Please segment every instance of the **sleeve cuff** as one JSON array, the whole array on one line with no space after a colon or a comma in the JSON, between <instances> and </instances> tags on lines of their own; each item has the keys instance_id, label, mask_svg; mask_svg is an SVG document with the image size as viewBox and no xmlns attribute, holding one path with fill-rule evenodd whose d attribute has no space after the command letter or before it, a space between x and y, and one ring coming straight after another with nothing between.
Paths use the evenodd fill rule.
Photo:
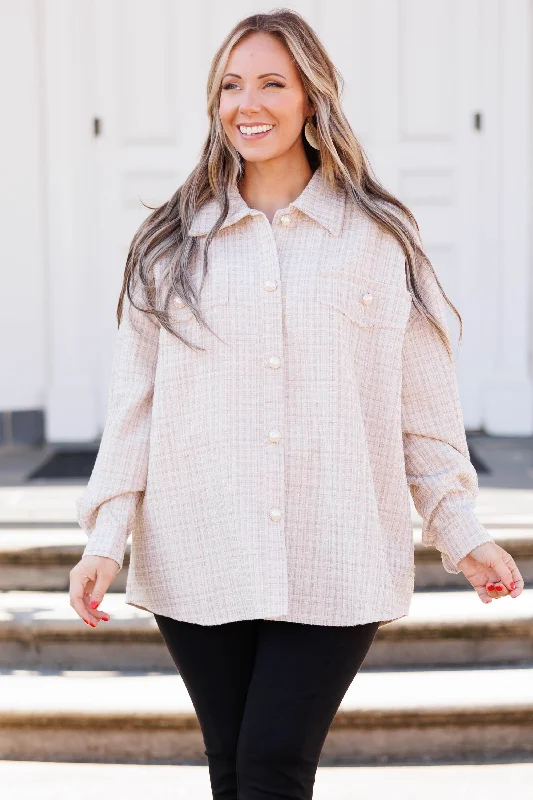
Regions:
<instances>
[{"instance_id":1,"label":"sleeve cuff","mask_svg":"<svg viewBox=\"0 0 533 800\"><path fill-rule=\"evenodd\" d=\"M467 518L459 514L451 519L445 529L440 528L434 539L436 548L441 552L441 558L444 569L448 572L454 574L461 572L457 564L476 547L487 542L494 542L494 538L486 529L472 512ZM428 533L424 536L433 536Z\"/></svg>"},{"instance_id":2,"label":"sleeve cuff","mask_svg":"<svg viewBox=\"0 0 533 800\"><path fill-rule=\"evenodd\" d=\"M119 533L116 530L103 528L96 528L91 533L87 544L83 552L82 557L89 555L103 556L114 559L119 565L119 570L122 569L129 532Z\"/></svg>"}]
</instances>

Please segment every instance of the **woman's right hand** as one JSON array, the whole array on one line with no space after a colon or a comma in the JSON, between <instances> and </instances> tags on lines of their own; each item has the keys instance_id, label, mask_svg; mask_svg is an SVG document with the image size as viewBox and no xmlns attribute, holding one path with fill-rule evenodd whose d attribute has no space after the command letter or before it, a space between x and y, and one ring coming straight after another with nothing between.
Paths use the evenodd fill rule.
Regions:
<instances>
[{"instance_id":1,"label":"woman's right hand","mask_svg":"<svg viewBox=\"0 0 533 800\"><path fill-rule=\"evenodd\" d=\"M120 565L114 559L102 556L88 555L83 557L73 568L70 573L70 604L81 618L94 628L101 620L108 621L111 616L98 608L107 591L120 569Z\"/></svg>"}]
</instances>

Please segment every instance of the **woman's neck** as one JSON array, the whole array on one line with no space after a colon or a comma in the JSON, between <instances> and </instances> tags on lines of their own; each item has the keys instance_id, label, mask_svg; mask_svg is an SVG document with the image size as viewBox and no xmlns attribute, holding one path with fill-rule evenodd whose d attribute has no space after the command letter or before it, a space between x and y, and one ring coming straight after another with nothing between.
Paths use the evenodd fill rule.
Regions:
<instances>
[{"instance_id":1,"label":"woman's neck","mask_svg":"<svg viewBox=\"0 0 533 800\"><path fill-rule=\"evenodd\" d=\"M249 207L264 212L271 223L277 210L286 207L300 195L312 177L313 173L304 153L303 156L304 160L291 160L290 166L286 161L282 164L246 162L244 175L238 186L239 192Z\"/></svg>"}]
</instances>

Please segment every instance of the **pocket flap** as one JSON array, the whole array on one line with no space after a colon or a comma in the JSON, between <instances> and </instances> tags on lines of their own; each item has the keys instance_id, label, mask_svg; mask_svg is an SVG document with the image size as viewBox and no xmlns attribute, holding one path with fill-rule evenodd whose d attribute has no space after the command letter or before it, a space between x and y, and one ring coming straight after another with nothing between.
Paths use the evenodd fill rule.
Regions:
<instances>
[{"instance_id":1,"label":"pocket flap","mask_svg":"<svg viewBox=\"0 0 533 800\"><path fill-rule=\"evenodd\" d=\"M403 328L408 320L412 301L410 292L404 287L386 284L351 273L339 271L321 270L318 274L317 295L320 302L333 307L350 318L359 326L365 328Z\"/></svg>"}]
</instances>

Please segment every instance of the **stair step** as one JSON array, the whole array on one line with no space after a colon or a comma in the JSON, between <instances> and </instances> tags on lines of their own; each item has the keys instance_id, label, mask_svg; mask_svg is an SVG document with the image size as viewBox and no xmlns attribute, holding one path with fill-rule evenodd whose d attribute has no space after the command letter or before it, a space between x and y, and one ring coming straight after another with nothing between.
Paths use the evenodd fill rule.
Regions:
<instances>
[{"instance_id":1,"label":"stair step","mask_svg":"<svg viewBox=\"0 0 533 800\"><path fill-rule=\"evenodd\" d=\"M0 667L51 669L111 669L174 670L173 665L153 616L150 612L127 605L122 593L107 594L102 607L112 618L93 629L83 623L70 606L68 594L59 592L0 592ZM365 662L365 667L427 666L477 664L510 664L533 660L533 589L527 589L517 598L505 597L486 606L480 601L475 590L465 591L418 592L414 594L409 615L382 627L378 632Z\"/></svg>"},{"instance_id":2,"label":"stair step","mask_svg":"<svg viewBox=\"0 0 533 800\"><path fill-rule=\"evenodd\" d=\"M31 523L76 524L76 500L83 492L86 484L51 485L47 484L34 486L23 485L19 486L0 486L0 523L4 524L15 523Z\"/></svg>"},{"instance_id":3,"label":"stair step","mask_svg":"<svg viewBox=\"0 0 533 800\"><path fill-rule=\"evenodd\" d=\"M68 591L70 570L79 559L87 541L85 533L79 529L75 515L75 504L85 484L0 487L0 590ZM526 585L533 585L533 490L522 490L481 488L476 509L477 517L493 534L498 542L513 555L519 566ZM421 520L411 500L411 506L414 534L417 589L468 588L469 584L462 574L449 574L442 566L440 553L434 548L423 547L421 543ZM128 544L124 565L110 588L110 592L125 592L130 548Z\"/></svg>"},{"instance_id":4,"label":"stair step","mask_svg":"<svg viewBox=\"0 0 533 800\"><path fill-rule=\"evenodd\" d=\"M208 766L168 765L66 763L15 761L1 761L0 766L0 782L9 800L34 800L39 786L39 800L55 800L59 798L75 798L79 800L94 800L95 796L121 796L133 800L201 800L212 800ZM533 780L533 763L521 763L508 759L510 763L460 764L413 764L353 766L318 766L313 795L314 800L355 800L359 798L399 798L403 800L427 800L428 783L431 787L431 800L444 800L482 796L527 798L527 791Z\"/></svg>"},{"instance_id":5,"label":"stair step","mask_svg":"<svg viewBox=\"0 0 533 800\"><path fill-rule=\"evenodd\" d=\"M0 591L20 590L41 591L69 591L70 570L80 559L87 541L87 535L78 527L69 526L30 527L26 525L17 527L10 525L0 528ZM110 592L125 592L129 560L130 545L128 544L123 568L118 574L110 588Z\"/></svg>"},{"instance_id":6,"label":"stair step","mask_svg":"<svg viewBox=\"0 0 533 800\"><path fill-rule=\"evenodd\" d=\"M421 542L421 531L419 527L414 527L415 568L415 589L424 589L455 588L463 587L470 588L470 584L462 573L454 574L449 573L443 568L440 551L433 547L424 547ZM521 527L516 527L509 525L495 526L491 524L486 526L490 533L498 544L512 555L519 569L526 586L533 586L533 525L525 525Z\"/></svg>"},{"instance_id":7,"label":"stair step","mask_svg":"<svg viewBox=\"0 0 533 800\"><path fill-rule=\"evenodd\" d=\"M76 500L83 493L86 483L78 484L53 485L49 484L42 485L0 486L0 524L21 523L63 523L76 525ZM533 489L501 489L489 487L480 487L476 508L476 515L483 525L502 527L533 527ZM414 525L420 527L421 520L410 497L411 511Z\"/></svg>"},{"instance_id":8,"label":"stair step","mask_svg":"<svg viewBox=\"0 0 533 800\"><path fill-rule=\"evenodd\" d=\"M524 756L533 753L533 665L509 669L493 668L396 671L360 671L348 689L326 739L321 763L391 763L406 759L483 759ZM66 673L60 674L0 674L0 760L12 759L107 762L114 761L131 762L206 763L202 736L190 698L179 674Z\"/></svg>"},{"instance_id":9,"label":"stair step","mask_svg":"<svg viewBox=\"0 0 533 800\"><path fill-rule=\"evenodd\" d=\"M69 591L69 572L81 557L88 538L79 527L36 527L10 525L0 529L0 591L20 590L41 591ZM421 531L415 528L414 535L416 574L415 581L416 589L428 589L470 587L463 574L449 574L442 566L440 552L433 548L424 547L421 543ZM512 554L527 585L533 585L533 526L521 528L506 527L491 530L498 543ZM130 552L128 543L123 567L110 588L110 592L125 592Z\"/></svg>"}]
</instances>

